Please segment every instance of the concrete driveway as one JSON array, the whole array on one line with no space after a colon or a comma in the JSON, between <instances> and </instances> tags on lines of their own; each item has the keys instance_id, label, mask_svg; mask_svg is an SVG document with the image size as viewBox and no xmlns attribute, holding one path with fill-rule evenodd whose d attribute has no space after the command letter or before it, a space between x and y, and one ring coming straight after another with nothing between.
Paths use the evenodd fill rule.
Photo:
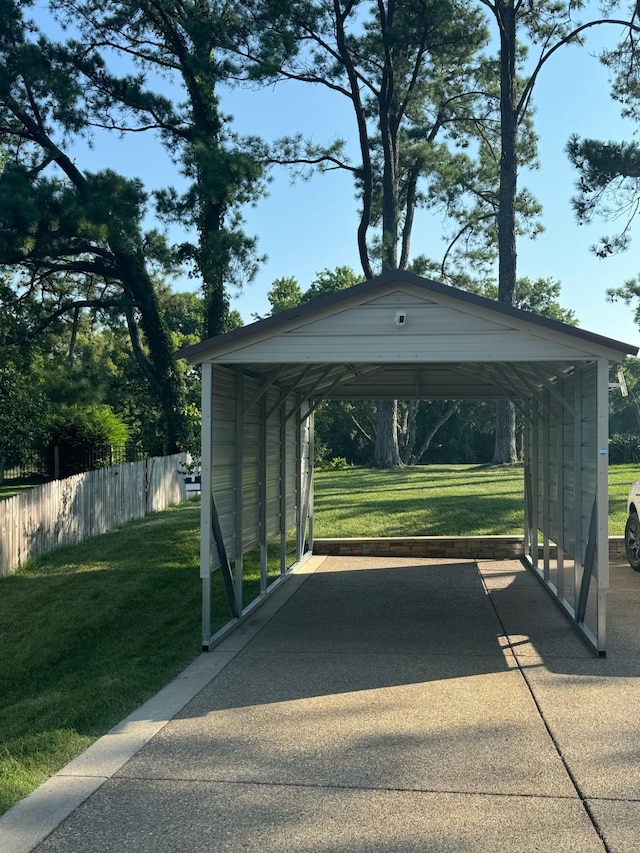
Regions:
<instances>
[{"instance_id":1,"label":"concrete driveway","mask_svg":"<svg viewBox=\"0 0 640 853\"><path fill-rule=\"evenodd\" d=\"M640 848L640 576L621 562L612 565L607 659L594 658L537 580L517 562L451 561L395 558L313 557L248 621L211 653L201 656L182 676L0 820L0 850L7 853L99 853L103 851L297 853L442 853L610 852L636 853Z\"/></svg>"}]
</instances>

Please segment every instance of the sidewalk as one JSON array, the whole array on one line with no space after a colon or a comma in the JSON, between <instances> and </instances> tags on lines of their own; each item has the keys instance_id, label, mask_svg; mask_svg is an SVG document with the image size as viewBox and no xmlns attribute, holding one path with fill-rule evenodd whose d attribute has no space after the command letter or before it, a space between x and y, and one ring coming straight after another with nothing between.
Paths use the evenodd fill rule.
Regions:
<instances>
[{"instance_id":1,"label":"sidewalk","mask_svg":"<svg viewBox=\"0 0 640 853\"><path fill-rule=\"evenodd\" d=\"M604 851L637 853L640 846L640 576L622 563L612 565L607 660L594 658L537 580L517 562L448 561L395 558L313 557L249 620L212 652L201 656L180 678L0 820L0 849L3 853L168 852L415 853L554 853Z\"/></svg>"}]
</instances>

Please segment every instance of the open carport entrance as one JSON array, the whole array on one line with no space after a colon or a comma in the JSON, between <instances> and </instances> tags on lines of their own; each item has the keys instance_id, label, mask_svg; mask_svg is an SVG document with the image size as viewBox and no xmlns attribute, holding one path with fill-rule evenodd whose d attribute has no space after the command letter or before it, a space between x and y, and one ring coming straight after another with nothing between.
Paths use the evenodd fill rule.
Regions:
<instances>
[{"instance_id":1,"label":"open carport entrance","mask_svg":"<svg viewBox=\"0 0 640 853\"><path fill-rule=\"evenodd\" d=\"M209 648L265 599L313 549L313 413L323 399L439 399L512 400L524 420L525 559L597 653L606 653L606 593L609 583L608 524L608 366L638 352L635 347L541 317L401 271L394 272L182 350L179 355L202 367L201 575L203 586L203 648ZM218 568L222 574L233 617L226 627L211 634L211 577ZM260 553L260 594L246 607L243 599L243 557L258 548ZM275 536L280 542L279 578L268 584L268 546ZM287 531L295 530L295 557L293 567L286 561Z\"/></svg>"}]
</instances>

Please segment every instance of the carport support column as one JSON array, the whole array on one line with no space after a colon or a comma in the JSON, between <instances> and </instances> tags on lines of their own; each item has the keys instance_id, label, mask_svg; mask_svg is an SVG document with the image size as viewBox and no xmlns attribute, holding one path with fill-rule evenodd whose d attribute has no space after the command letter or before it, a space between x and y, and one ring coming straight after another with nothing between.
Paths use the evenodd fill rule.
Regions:
<instances>
[{"instance_id":1,"label":"carport support column","mask_svg":"<svg viewBox=\"0 0 640 853\"><path fill-rule=\"evenodd\" d=\"M558 413L557 425L556 469L557 467L556 490L557 526L557 593L560 600L564 599L565 595L564 574L565 524L564 468L565 464L564 455L564 412L561 408Z\"/></svg>"},{"instance_id":2,"label":"carport support column","mask_svg":"<svg viewBox=\"0 0 640 853\"><path fill-rule=\"evenodd\" d=\"M280 493L280 571L283 575L286 571L286 564L287 560L286 549L287 515L287 431L286 408L286 399L280 409L280 474L279 483Z\"/></svg>"},{"instance_id":3,"label":"carport support column","mask_svg":"<svg viewBox=\"0 0 640 853\"><path fill-rule=\"evenodd\" d=\"M268 554L267 531L268 522L267 515L268 490L267 483L267 399L266 394L261 399L260 412L260 479L260 588L261 594L265 593L268 585Z\"/></svg>"},{"instance_id":4,"label":"carport support column","mask_svg":"<svg viewBox=\"0 0 640 853\"><path fill-rule=\"evenodd\" d=\"M244 374L241 368L236 371L235 396L235 547L234 563L235 583L235 596L239 615L243 614L243 533L244 529L243 520L244 499L243 480L244 456Z\"/></svg>"},{"instance_id":5,"label":"carport support column","mask_svg":"<svg viewBox=\"0 0 640 853\"><path fill-rule=\"evenodd\" d=\"M607 360L599 359L597 367L597 490L596 494L597 508L597 547L596 551L597 569L597 633L598 649L602 651L606 650L606 595L609 585L608 499L608 471L609 459L608 452L609 430L608 424L609 412L609 366Z\"/></svg>"},{"instance_id":6,"label":"carport support column","mask_svg":"<svg viewBox=\"0 0 640 853\"><path fill-rule=\"evenodd\" d=\"M302 400L298 395L297 400L297 410L293 417L296 425L296 440L295 444L296 454L296 561L300 561L302 557L305 520L303 517L305 509L304 505L303 488L303 433L305 426L300 417L302 409Z\"/></svg>"},{"instance_id":7,"label":"carport support column","mask_svg":"<svg viewBox=\"0 0 640 853\"><path fill-rule=\"evenodd\" d=\"M543 570L545 582L550 583L550 540L549 535L550 517L549 513L550 495L550 455L549 451L551 427L551 421L549 411L551 401L550 392L546 388L543 394L544 406L542 417L543 442L542 451L543 491L542 522L543 544Z\"/></svg>"},{"instance_id":8,"label":"carport support column","mask_svg":"<svg viewBox=\"0 0 640 853\"><path fill-rule=\"evenodd\" d=\"M208 649L211 636L211 571L212 531L212 447L213 433L212 429L213 407L213 371L211 363L203 362L202 367L201 392L202 419L201 434L201 527L200 550L200 576L202 580L202 648Z\"/></svg>"},{"instance_id":9,"label":"carport support column","mask_svg":"<svg viewBox=\"0 0 640 853\"><path fill-rule=\"evenodd\" d=\"M574 552L574 581L573 586L574 596L573 609L575 614L578 606L578 598L583 572L583 536L582 513L582 470L583 462L582 443L583 439L582 430L582 372L577 368L574 375L574 406L573 455L574 501L574 531L575 535Z\"/></svg>"},{"instance_id":10,"label":"carport support column","mask_svg":"<svg viewBox=\"0 0 640 853\"><path fill-rule=\"evenodd\" d=\"M308 492L309 496L308 503L308 519L309 531L308 546L310 551L313 551L314 532L314 486L315 464L315 413L311 412L308 419L309 437L309 466L308 473L309 481Z\"/></svg>"},{"instance_id":11,"label":"carport support column","mask_svg":"<svg viewBox=\"0 0 640 853\"><path fill-rule=\"evenodd\" d=\"M531 518L532 509L531 488L531 454L532 432L532 423L529 418L525 418L523 426L523 449L524 465L523 474L524 496L524 551L525 555L532 559L532 536L531 529L532 525ZM529 407L531 410L531 402L529 402Z\"/></svg>"}]
</instances>

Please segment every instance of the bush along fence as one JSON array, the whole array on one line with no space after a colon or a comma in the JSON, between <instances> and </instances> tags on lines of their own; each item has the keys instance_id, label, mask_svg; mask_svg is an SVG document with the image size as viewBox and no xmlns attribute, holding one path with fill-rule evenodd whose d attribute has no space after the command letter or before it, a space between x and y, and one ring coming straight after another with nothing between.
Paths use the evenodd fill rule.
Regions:
<instances>
[{"instance_id":1,"label":"bush along fence","mask_svg":"<svg viewBox=\"0 0 640 853\"><path fill-rule=\"evenodd\" d=\"M157 457L95 470L43 484L29 491L0 502L0 576L7 575L20 566L31 556L40 556L63 545L72 544L107 532L132 519L141 517L179 503L187 498L184 474L190 460L187 453Z\"/></svg>"}]
</instances>

